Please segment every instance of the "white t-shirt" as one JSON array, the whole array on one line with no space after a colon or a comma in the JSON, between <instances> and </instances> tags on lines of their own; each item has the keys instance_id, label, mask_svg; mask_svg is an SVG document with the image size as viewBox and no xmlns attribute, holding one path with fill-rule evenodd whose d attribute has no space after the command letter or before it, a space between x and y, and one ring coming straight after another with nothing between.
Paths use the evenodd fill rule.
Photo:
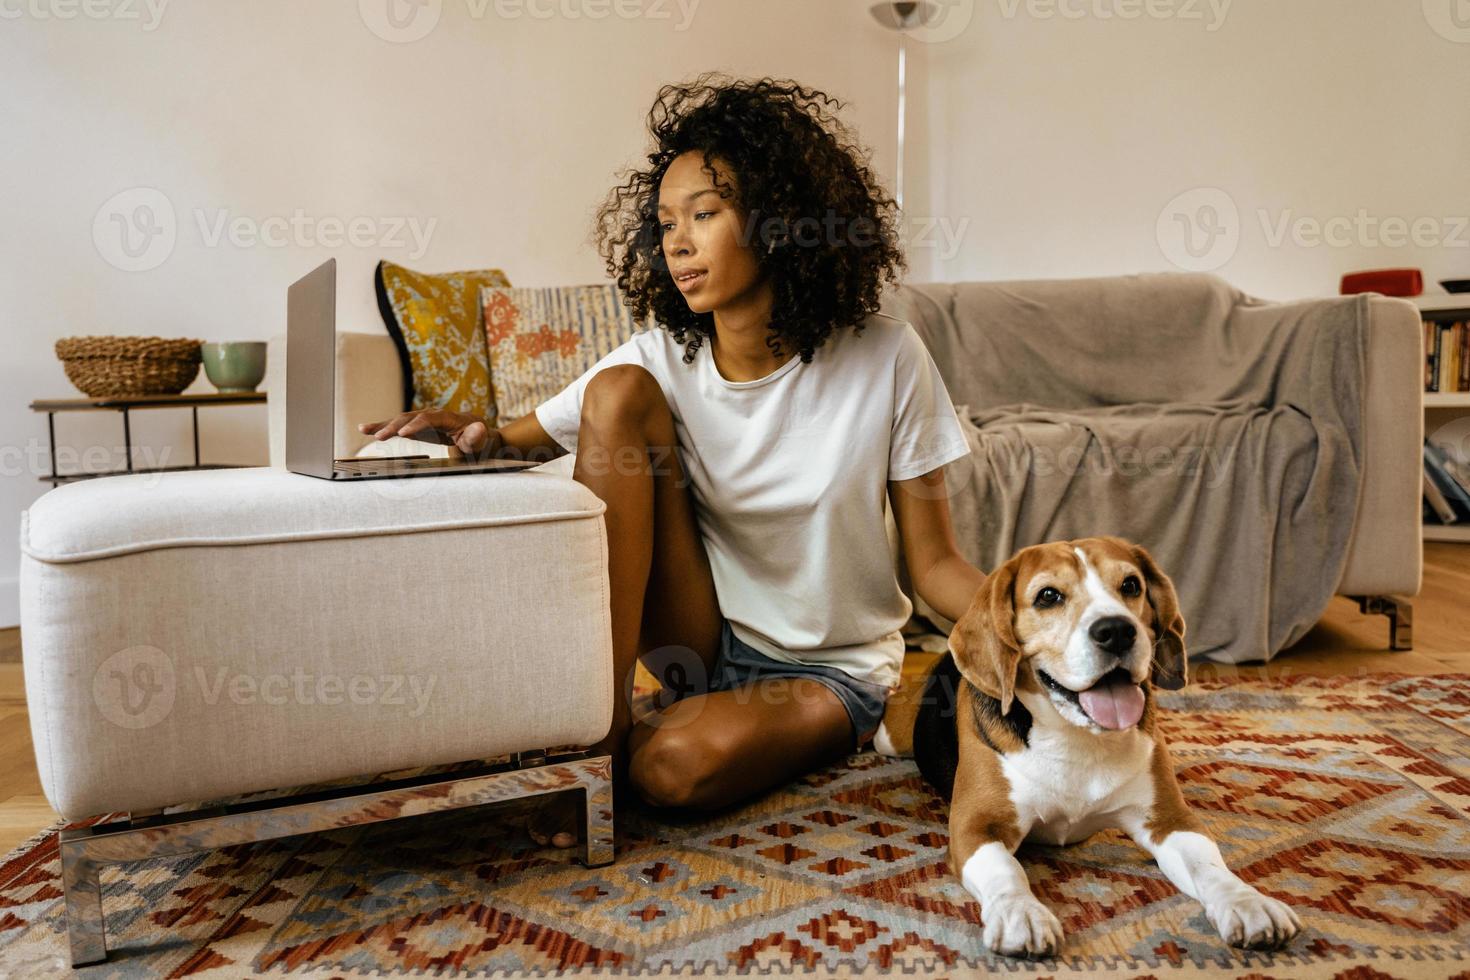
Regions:
<instances>
[{"instance_id":1,"label":"white t-shirt","mask_svg":"<svg viewBox=\"0 0 1470 980\"><path fill-rule=\"evenodd\" d=\"M834 330L806 365L794 354L771 374L753 381L730 382L715 367L708 337L690 365L682 361L684 350L663 327L642 331L612 351L534 412L547 433L569 451L576 452L583 392L590 378L607 365L640 364L659 382L672 413L720 608L737 638L777 661L837 667L856 677L893 688L898 684L905 645L900 629L913 609L898 584L886 528L887 481L913 478L966 455L970 450L944 382L922 339L908 322L883 314L871 314L859 335L851 327Z\"/></svg>"}]
</instances>

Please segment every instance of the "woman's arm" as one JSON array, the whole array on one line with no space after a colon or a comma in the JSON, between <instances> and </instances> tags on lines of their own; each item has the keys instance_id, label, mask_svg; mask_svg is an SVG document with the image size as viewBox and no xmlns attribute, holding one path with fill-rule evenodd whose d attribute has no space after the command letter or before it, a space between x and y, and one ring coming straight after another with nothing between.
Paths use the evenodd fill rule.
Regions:
<instances>
[{"instance_id":1,"label":"woman's arm","mask_svg":"<svg viewBox=\"0 0 1470 980\"><path fill-rule=\"evenodd\" d=\"M888 482L889 496L899 534L905 561L914 590L928 605L951 622L956 622L963 616L987 576L984 572L967 562L958 550L951 526L943 467L908 480Z\"/></svg>"},{"instance_id":2,"label":"woman's arm","mask_svg":"<svg viewBox=\"0 0 1470 980\"><path fill-rule=\"evenodd\" d=\"M539 462L544 462L567 454L568 450L556 442L540 424L535 412L531 411L498 430L503 443L497 453L497 458L533 459Z\"/></svg>"},{"instance_id":3,"label":"woman's arm","mask_svg":"<svg viewBox=\"0 0 1470 980\"><path fill-rule=\"evenodd\" d=\"M500 429L492 429L478 416L441 409L404 412L388 420L358 424L359 431L381 441L395 435L448 446L452 457L478 459L501 458L545 462L566 454L567 450L554 441L539 423L534 411Z\"/></svg>"}]
</instances>

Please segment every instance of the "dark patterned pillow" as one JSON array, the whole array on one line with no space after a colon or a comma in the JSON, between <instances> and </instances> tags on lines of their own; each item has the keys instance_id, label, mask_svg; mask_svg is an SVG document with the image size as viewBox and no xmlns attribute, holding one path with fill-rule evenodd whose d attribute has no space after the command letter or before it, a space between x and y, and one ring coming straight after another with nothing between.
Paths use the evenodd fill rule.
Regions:
<instances>
[{"instance_id":1,"label":"dark patterned pillow","mask_svg":"<svg viewBox=\"0 0 1470 980\"><path fill-rule=\"evenodd\" d=\"M480 416L493 426L497 415L481 316L480 289L487 286L509 286L508 278L498 269L430 274L416 272L383 260L376 269L375 284L380 312L398 350L403 374L403 411L442 408Z\"/></svg>"}]
</instances>

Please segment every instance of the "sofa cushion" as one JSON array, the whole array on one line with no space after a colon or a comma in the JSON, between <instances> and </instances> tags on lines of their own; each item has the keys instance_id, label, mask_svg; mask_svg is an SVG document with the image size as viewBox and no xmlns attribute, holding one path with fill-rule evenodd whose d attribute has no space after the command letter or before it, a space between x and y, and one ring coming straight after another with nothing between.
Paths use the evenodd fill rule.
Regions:
<instances>
[{"instance_id":1,"label":"sofa cushion","mask_svg":"<svg viewBox=\"0 0 1470 980\"><path fill-rule=\"evenodd\" d=\"M496 414L480 317L479 289L486 285L507 286L509 281L500 269L429 274L419 273L383 260L378 266L374 278L380 314L397 348L402 368L404 411L441 407L493 420Z\"/></svg>"},{"instance_id":2,"label":"sofa cushion","mask_svg":"<svg viewBox=\"0 0 1470 980\"><path fill-rule=\"evenodd\" d=\"M253 544L321 538L362 537L597 517L606 505L582 484L532 469L516 472L336 483L265 466L226 471L188 471L165 474L137 474L66 484L43 495L22 515L21 552L37 560L54 563L83 561L163 548ZM455 481L455 492L446 494L444 480Z\"/></svg>"},{"instance_id":3,"label":"sofa cushion","mask_svg":"<svg viewBox=\"0 0 1470 980\"><path fill-rule=\"evenodd\" d=\"M539 288L507 288L487 287L482 290L483 313L495 400L499 410L499 425L505 425L527 414L576 379L609 352L646 327L639 325L622 301L622 293L612 284Z\"/></svg>"},{"instance_id":4,"label":"sofa cushion","mask_svg":"<svg viewBox=\"0 0 1470 980\"><path fill-rule=\"evenodd\" d=\"M1164 272L1102 277L989 282L908 283L885 291L882 311L911 322L938 365L952 400L980 411L994 406L1024 403L1062 409L1153 402L1175 402L1211 398L1238 357L1233 342L1244 333L1249 343L1257 321L1273 319L1276 314L1213 274Z\"/></svg>"}]
</instances>

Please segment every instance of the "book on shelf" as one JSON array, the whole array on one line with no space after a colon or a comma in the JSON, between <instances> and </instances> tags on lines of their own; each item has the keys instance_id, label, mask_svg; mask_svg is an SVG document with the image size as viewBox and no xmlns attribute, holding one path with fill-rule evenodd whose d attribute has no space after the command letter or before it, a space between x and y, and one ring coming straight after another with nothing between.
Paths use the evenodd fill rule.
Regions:
<instances>
[{"instance_id":1,"label":"book on shelf","mask_svg":"<svg viewBox=\"0 0 1470 980\"><path fill-rule=\"evenodd\" d=\"M1463 472L1458 459L1454 459L1439 446L1426 439L1423 446L1425 498L1443 524L1470 522L1470 489L1462 480L1467 474Z\"/></svg>"},{"instance_id":2,"label":"book on shelf","mask_svg":"<svg viewBox=\"0 0 1470 980\"><path fill-rule=\"evenodd\" d=\"M1439 524L1452 524L1457 523L1459 519L1458 515L1431 479L1426 466L1423 476L1423 492L1426 510L1423 516L1426 521L1433 519Z\"/></svg>"},{"instance_id":3,"label":"book on shelf","mask_svg":"<svg viewBox=\"0 0 1470 980\"><path fill-rule=\"evenodd\" d=\"M1447 342L1448 351L1442 362L1441 369L1441 391L1463 391L1460 381L1460 369L1462 361L1462 346L1465 335L1465 324L1458 321L1442 332L1442 336Z\"/></svg>"},{"instance_id":4,"label":"book on shelf","mask_svg":"<svg viewBox=\"0 0 1470 980\"><path fill-rule=\"evenodd\" d=\"M1445 392L1470 392L1470 321L1440 321L1424 319L1422 323L1425 358L1424 389L1426 393Z\"/></svg>"},{"instance_id":5,"label":"book on shelf","mask_svg":"<svg viewBox=\"0 0 1470 980\"><path fill-rule=\"evenodd\" d=\"M1432 449L1437 452L1437 457L1443 469L1466 491L1470 491L1470 456L1451 442L1443 441L1427 440Z\"/></svg>"}]
</instances>

